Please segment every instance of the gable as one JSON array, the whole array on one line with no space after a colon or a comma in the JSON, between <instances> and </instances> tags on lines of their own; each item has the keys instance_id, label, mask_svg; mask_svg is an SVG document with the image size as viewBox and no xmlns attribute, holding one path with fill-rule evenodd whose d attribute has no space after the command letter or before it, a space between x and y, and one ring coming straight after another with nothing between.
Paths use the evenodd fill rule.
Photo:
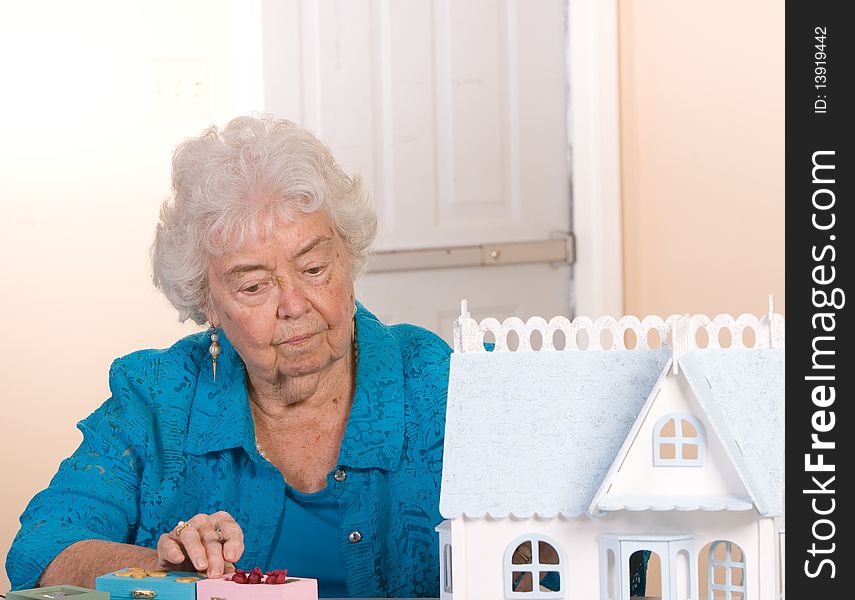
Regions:
<instances>
[{"instance_id":1,"label":"gable","mask_svg":"<svg viewBox=\"0 0 855 600\"><path fill-rule=\"evenodd\" d=\"M626 445L604 483L595 509L601 510L676 508L686 510L748 509L752 507L749 493L682 372L676 374L669 368L655 389L652 397L641 413Z\"/></svg>"}]
</instances>

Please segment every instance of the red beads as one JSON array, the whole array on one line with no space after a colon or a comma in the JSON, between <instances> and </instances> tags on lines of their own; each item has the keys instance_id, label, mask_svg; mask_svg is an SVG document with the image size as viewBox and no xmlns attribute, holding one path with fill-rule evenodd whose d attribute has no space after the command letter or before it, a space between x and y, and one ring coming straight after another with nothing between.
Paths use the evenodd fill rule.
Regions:
<instances>
[{"instance_id":1,"label":"red beads","mask_svg":"<svg viewBox=\"0 0 855 600\"><path fill-rule=\"evenodd\" d=\"M263 573L259 567L255 567L249 572L243 570L237 569L231 577L231 581L238 584L271 584L271 585L288 583L287 574L287 570L275 570Z\"/></svg>"},{"instance_id":2,"label":"red beads","mask_svg":"<svg viewBox=\"0 0 855 600\"><path fill-rule=\"evenodd\" d=\"M287 579L287 570L276 570L265 574L266 577L265 582L267 584L282 584L286 583Z\"/></svg>"}]
</instances>

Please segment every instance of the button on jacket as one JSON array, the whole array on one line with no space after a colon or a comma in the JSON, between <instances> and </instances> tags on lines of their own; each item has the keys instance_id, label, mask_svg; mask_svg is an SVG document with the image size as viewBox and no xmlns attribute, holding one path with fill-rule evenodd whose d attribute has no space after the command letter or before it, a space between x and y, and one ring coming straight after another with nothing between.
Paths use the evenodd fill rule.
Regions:
<instances>
[{"instance_id":1,"label":"button on jacket","mask_svg":"<svg viewBox=\"0 0 855 600\"><path fill-rule=\"evenodd\" d=\"M216 383L212 377L208 335L204 332L184 338L166 350L142 350L115 361L110 372L111 398L78 426L85 438L75 453L63 462L48 488L35 496L21 517L21 528L8 554L6 568L14 589L33 587L49 562L68 545L84 539L103 539L155 548L160 535L197 513L230 512L244 530L246 549L238 567L286 568L267 564L284 499L284 483L280 472L257 453L243 364L232 345L221 334ZM358 357L355 395L336 468L327 475L327 483L341 510L340 549L351 597L438 597L438 540L433 528L442 520L438 510L450 349L437 335L410 325L385 326L359 304L356 315Z\"/></svg>"}]
</instances>

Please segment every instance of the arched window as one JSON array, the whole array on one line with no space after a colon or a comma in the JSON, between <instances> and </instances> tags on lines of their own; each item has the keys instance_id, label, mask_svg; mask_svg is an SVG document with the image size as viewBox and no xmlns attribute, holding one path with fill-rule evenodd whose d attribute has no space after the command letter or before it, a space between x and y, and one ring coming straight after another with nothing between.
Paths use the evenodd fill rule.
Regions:
<instances>
[{"instance_id":1,"label":"arched window","mask_svg":"<svg viewBox=\"0 0 855 600\"><path fill-rule=\"evenodd\" d=\"M605 574L606 582L606 596L607 600L617 600L617 592L618 584L617 580L618 574L616 566L616 562L615 551L611 548L607 548L607 570Z\"/></svg>"},{"instance_id":2,"label":"arched window","mask_svg":"<svg viewBox=\"0 0 855 600\"><path fill-rule=\"evenodd\" d=\"M738 545L728 541L715 541L710 546L708 558L708 598L720 598L724 600L746 600L746 594L745 575L746 563L744 554Z\"/></svg>"},{"instance_id":3,"label":"arched window","mask_svg":"<svg viewBox=\"0 0 855 600\"><path fill-rule=\"evenodd\" d=\"M704 438L703 429L699 421L692 414L674 412L664 416L657 421L654 430L654 466L702 466L704 454Z\"/></svg>"},{"instance_id":4,"label":"arched window","mask_svg":"<svg viewBox=\"0 0 855 600\"><path fill-rule=\"evenodd\" d=\"M452 564L452 548L450 544L445 544L443 547L443 562L444 566L443 573L443 593L453 593Z\"/></svg>"},{"instance_id":5,"label":"arched window","mask_svg":"<svg viewBox=\"0 0 855 600\"><path fill-rule=\"evenodd\" d=\"M531 534L519 537L510 543L505 551L504 566L504 586L506 598L547 599L564 599L564 586L563 553L560 547L552 540L544 536Z\"/></svg>"}]
</instances>

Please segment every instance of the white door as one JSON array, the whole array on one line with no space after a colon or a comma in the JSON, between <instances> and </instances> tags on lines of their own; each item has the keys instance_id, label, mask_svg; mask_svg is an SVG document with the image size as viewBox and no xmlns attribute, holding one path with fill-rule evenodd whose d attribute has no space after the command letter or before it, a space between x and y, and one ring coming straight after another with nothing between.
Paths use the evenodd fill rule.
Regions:
<instances>
[{"instance_id":1,"label":"white door","mask_svg":"<svg viewBox=\"0 0 855 600\"><path fill-rule=\"evenodd\" d=\"M357 283L358 297L384 321L418 323L451 340L451 324L459 313L461 299L466 298L473 318L571 314L571 274L569 265L545 262L502 266L504 243L554 239L571 228L567 130L565 0L364 0L296 0L277 2L262 2L265 110L305 125L327 143L346 171L362 175L377 208L381 223L376 250L448 249L499 244L492 256L499 265L412 270L406 260L402 271L370 273Z\"/></svg>"}]
</instances>

